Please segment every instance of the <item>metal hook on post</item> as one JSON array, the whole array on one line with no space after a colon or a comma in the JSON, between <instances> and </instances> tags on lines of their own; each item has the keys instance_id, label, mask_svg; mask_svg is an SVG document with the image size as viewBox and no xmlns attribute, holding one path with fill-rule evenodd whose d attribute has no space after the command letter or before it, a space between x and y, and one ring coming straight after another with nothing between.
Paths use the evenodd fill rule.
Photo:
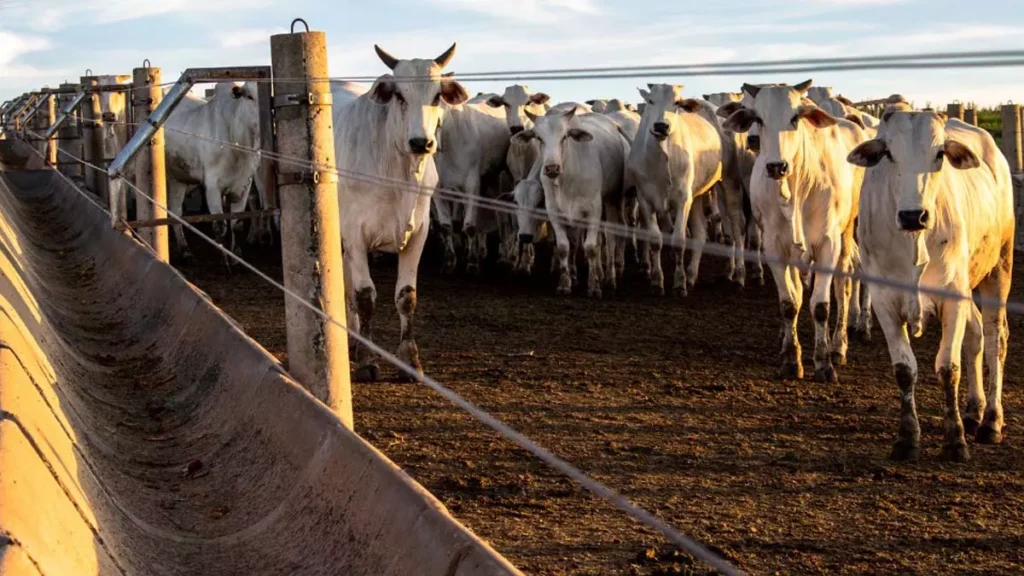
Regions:
<instances>
[{"instance_id":1,"label":"metal hook on post","mask_svg":"<svg viewBox=\"0 0 1024 576\"><path fill-rule=\"evenodd\" d=\"M144 59L143 62L143 68L147 69L151 68L151 64L149 59Z\"/></svg>"},{"instance_id":2,"label":"metal hook on post","mask_svg":"<svg viewBox=\"0 0 1024 576\"><path fill-rule=\"evenodd\" d=\"M309 33L309 25L303 18L297 18L292 21L290 31L291 34L295 34L295 25L300 22L304 25L307 33Z\"/></svg>"},{"instance_id":3,"label":"metal hook on post","mask_svg":"<svg viewBox=\"0 0 1024 576\"><path fill-rule=\"evenodd\" d=\"M85 76L89 77L93 76L93 73L90 67L85 70Z\"/></svg>"}]
</instances>

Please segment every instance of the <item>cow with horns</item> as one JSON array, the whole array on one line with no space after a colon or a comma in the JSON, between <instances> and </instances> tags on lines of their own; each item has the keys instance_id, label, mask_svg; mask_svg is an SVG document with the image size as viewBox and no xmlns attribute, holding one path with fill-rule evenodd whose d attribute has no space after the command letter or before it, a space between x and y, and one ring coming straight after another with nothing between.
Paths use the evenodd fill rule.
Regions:
<instances>
[{"instance_id":1,"label":"cow with horns","mask_svg":"<svg viewBox=\"0 0 1024 576\"><path fill-rule=\"evenodd\" d=\"M376 302L376 291L369 271L368 252L375 251L398 253L398 266L395 300L401 323L401 340L397 355L402 361L421 372L418 349L413 336L413 319L417 304L417 271L428 233L432 194L439 181L434 159L438 144L436 136L447 106L459 105L469 100L465 89L449 75L441 72L454 56L456 48L455 44L435 59L398 59L375 45L376 54L393 73L378 77L369 91L348 104L334 109L335 143L340 174L359 173L360 179L341 178L338 185L345 270L349 325L367 338L371 338L372 319ZM358 381L373 381L379 379L379 367L368 348L358 345L355 357L357 365L353 378Z\"/></svg>"}]
</instances>

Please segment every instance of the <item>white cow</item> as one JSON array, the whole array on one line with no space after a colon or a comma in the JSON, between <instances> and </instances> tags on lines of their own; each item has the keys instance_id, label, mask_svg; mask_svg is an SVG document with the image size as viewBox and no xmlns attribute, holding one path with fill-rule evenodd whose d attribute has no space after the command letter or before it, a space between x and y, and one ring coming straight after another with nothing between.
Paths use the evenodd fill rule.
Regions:
<instances>
[{"instance_id":1,"label":"white cow","mask_svg":"<svg viewBox=\"0 0 1024 576\"><path fill-rule=\"evenodd\" d=\"M448 107L440 131L440 146L435 159L441 188L459 190L465 195L463 227L467 241L466 272L478 275L482 261L486 254L486 240L487 230L480 227L480 210L478 199L483 191L482 182L489 177L495 185L488 187L487 194L492 199L509 190L502 190L496 185L501 172L505 171L510 139L505 116L502 111L483 103L468 103ZM434 207L441 225L445 254L444 272L452 273L456 266L456 254L454 241L453 218L456 206L451 200L434 196ZM485 218L494 220L489 213Z\"/></svg>"},{"instance_id":2,"label":"white cow","mask_svg":"<svg viewBox=\"0 0 1024 576\"><path fill-rule=\"evenodd\" d=\"M807 95L815 104L836 118L845 118L852 121L859 120L863 127L869 129L876 129L880 121L877 118L859 110L854 106L853 102L842 96L833 96L834 91L832 87L815 86L809 89Z\"/></svg>"},{"instance_id":3,"label":"white cow","mask_svg":"<svg viewBox=\"0 0 1024 576\"><path fill-rule=\"evenodd\" d=\"M986 299L980 310L974 302L870 284L876 313L887 340L901 399L901 418L891 459L917 460L920 449L920 431L914 395L919 369L907 334L921 335L925 315L940 319L943 334L934 367L945 398L942 459L962 462L969 459L964 433L973 434L979 443L1001 443L1004 418L1001 395L1009 332L1005 309L997 303L1007 301L1011 283L1015 223L1012 180L1008 163L987 131L933 112L886 111L877 139L862 143L849 154L849 162L867 168L861 202L859 227L863 262L868 273L909 284L963 294L969 298L973 289ZM962 352L966 355L967 407L962 421L957 405ZM982 354L988 369L988 399L983 388Z\"/></svg>"},{"instance_id":4,"label":"white cow","mask_svg":"<svg viewBox=\"0 0 1024 576\"><path fill-rule=\"evenodd\" d=\"M569 258L571 249L566 218L571 227L586 228L583 247L589 266L587 295L598 298L602 297L602 280L614 291L624 264L622 253L624 243L619 235L607 235L602 255L600 224L603 220L622 225L623 192L628 185L625 174L625 160L629 152L629 143L613 120L598 114L579 114L577 106L569 106L566 112L550 112L542 117L530 115L535 127L515 135L516 139L538 139L541 147L541 180L548 219L556 240L556 256L560 269L557 292L562 295L571 293L572 283Z\"/></svg>"},{"instance_id":5,"label":"white cow","mask_svg":"<svg viewBox=\"0 0 1024 576\"><path fill-rule=\"evenodd\" d=\"M429 229L432 192L439 182L434 158L438 143L435 137L445 113L445 107L463 104L469 98L463 87L449 76L441 73L457 49L454 44L436 59L399 60L375 45L376 53L393 73L379 77L368 92L347 105L334 108L335 146L339 171L370 176L374 181L341 178L338 185L343 243L349 324L366 338L372 338L372 319L376 301L376 291L369 270L368 251L394 252L398 253L398 273L394 300L401 320L401 341L397 354L400 359L421 371L418 349L413 336L413 319L417 303L417 270ZM358 345L355 357L357 366L353 377L358 381L371 381L379 379L379 367L369 349Z\"/></svg>"},{"instance_id":6,"label":"white cow","mask_svg":"<svg viewBox=\"0 0 1024 576\"><path fill-rule=\"evenodd\" d=\"M637 186L641 224L648 229L651 267L651 289L656 294L664 294L664 275L661 264L662 234L658 221L660 216L667 215L672 222L676 265L673 293L684 296L695 281L700 261L701 247L707 236L706 220L699 209L691 219L691 209L698 198L707 193L723 176L723 139L713 107L707 102L681 98L682 85L648 84L650 90L639 90L647 103L641 123L628 157L628 169ZM688 222L697 245L691 257L689 275L684 266Z\"/></svg>"},{"instance_id":7,"label":"white cow","mask_svg":"<svg viewBox=\"0 0 1024 576\"><path fill-rule=\"evenodd\" d=\"M747 132L755 123L761 127L760 150L751 178L752 211L764 229L764 245L779 292L783 339L781 375L785 378L802 378L803 372L797 326L803 287L797 267L787 263L812 263L822 267L850 272L855 251L854 230L863 171L845 162L846 154L866 138L863 130L851 121L835 118L816 106L805 102L802 96L811 85L810 80L795 86L743 87L754 99L753 107L737 110L726 122L726 127L737 132ZM834 363L845 364L848 345L847 324L851 285L848 278L835 276L836 301L838 305L835 334L830 338L827 330L833 274L816 271L811 301L815 326L814 376L821 381L837 381Z\"/></svg>"},{"instance_id":8,"label":"white cow","mask_svg":"<svg viewBox=\"0 0 1024 576\"><path fill-rule=\"evenodd\" d=\"M586 103L591 109L594 113L604 113L607 111L609 100L605 99L593 99L591 100L587 100Z\"/></svg>"},{"instance_id":9,"label":"white cow","mask_svg":"<svg viewBox=\"0 0 1024 576\"><path fill-rule=\"evenodd\" d=\"M221 142L231 142L242 148L260 149L259 118L256 84L225 82L216 84L214 96L208 101L188 94L175 109L165 124L165 134L168 177L168 209L180 216L185 198L190 188L203 187L209 213L224 214L223 201L228 200L228 212L240 212L245 209L252 180L257 172L260 157L248 151L225 146ZM213 223L216 236L223 239L230 234L229 247L236 249L233 225L221 221ZM173 225L179 255L183 258L191 257L181 224Z\"/></svg>"}]
</instances>

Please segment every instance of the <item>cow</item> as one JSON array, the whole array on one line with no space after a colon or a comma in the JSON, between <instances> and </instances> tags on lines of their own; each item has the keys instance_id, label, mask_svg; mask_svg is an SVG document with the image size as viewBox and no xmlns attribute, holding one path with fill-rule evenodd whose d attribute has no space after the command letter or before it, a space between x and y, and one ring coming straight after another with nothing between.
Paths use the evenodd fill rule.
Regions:
<instances>
[{"instance_id":1,"label":"cow","mask_svg":"<svg viewBox=\"0 0 1024 576\"><path fill-rule=\"evenodd\" d=\"M610 289L615 289L624 264L622 257L623 241L616 235L607 235L602 255L601 228L602 219L615 224L622 224L623 191L628 187L625 171L625 161L629 151L629 142L615 122L600 114L579 113L579 106L568 106L566 112L552 111L542 117L528 113L535 126L518 134L513 138L524 140L538 140L540 144L540 177L548 219L556 240L556 256L560 270L557 292L565 296L573 290L569 258L571 247L565 217L573 227L585 225L584 251L589 267L587 294L592 297L602 298L602 280Z\"/></svg>"},{"instance_id":2,"label":"cow","mask_svg":"<svg viewBox=\"0 0 1024 576\"><path fill-rule=\"evenodd\" d=\"M673 293L683 297L696 280L702 246L706 238L706 220L701 213L697 218L690 218L695 199L707 193L723 176L723 138L713 107L709 103L682 97L682 85L648 84L649 90L639 89L647 104L628 158L628 169L637 186L641 224L648 229L651 267L650 278L652 292L657 295L664 294L664 276L661 264L662 233L658 222L659 216L668 215L672 217L676 270L673 285ZM686 229L689 222L697 244L691 257L689 275L684 267L683 259L687 240Z\"/></svg>"},{"instance_id":3,"label":"cow","mask_svg":"<svg viewBox=\"0 0 1024 576\"><path fill-rule=\"evenodd\" d=\"M172 112L165 124L165 143L167 160L168 210L180 216L185 198L190 188L203 187L209 214L223 214L223 201L228 200L228 213L243 212L247 203L251 184L257 172L260 157L244 149L260 150L259 118L256 83L221 82L215 86L213 97L208 101L188 94ZM227 239L232 250L239 249L234 240L234 223L214 222L215 235L223 241ZM190 252L180 223L173 226L179 256L184 259L190 258ZM223 146L222 142L231 142L239 148Z\"/></svg>"},{"instance_id":4,"label":"cow","mask_svg":"<svg viewBox=\"0 0 1024 576\"><path fill-rule=\"evenodd\" d=\"M1012 179L1009 166L989 132L934 112L886 110L877 138L860 144L847 156L850 163L867 169L860 202L861 258L868 273L912 285L961 294L961 299L873 284L869 286L878 320L886 338L901 399L901 414L897 438L890 455L893 460L917 460L920 452L920 431L914 395L919 370L907 333L920 337L926 316L934 316L941 321L942 337L934 367L945 398L942 459L961 463L970 459L964 433L972 434L980 444L1001 443L1004 418L1001 396L1009 333L1005 307L1011 284L1015 225ZM962 421L957 403L962 351L966 355L967 405ZM982 354L988 370L988 399L984 395ZM981 310L970 298L973 289L983 297Z\"/></svg>"},{"instance_id":5,"label":"cow","mask_svg":"<svg viewBox=\"0 0 1024 576\"><path fill-rule=\"evenodd\" d=\"M744 90L754 98L753 107L736 110L725 123L726 128L743 134L756 124L760 127L760 151L751 176L751 201L753 214L761 223L764 233L764 246L779 293L783 340L780 374L785 379L803 378L803 370L797 328L797 320L802 302L801 262L851 274L856 245L854 234L863 170L844 161L850 151L867 137L860 126L844 119L837 119L802 98L813 82L809 80L795 86L744 86ZM835 364L845 365L848 346L847 325L851 286L849 277L816 269L811 300L815 329L814 363L816 379L823 382L837 382ZM837 304L835 333L829 337L830 295L834 281Z\"/></svg>"},{"instance_id":6,"label":"cow","mask_svg":"<svg viewBox=\"0 0 1024 576\"><path fill-rule=\"evenodd\" d=\"M610 101L605 99L591 99L593 100L588 100L584 103L589 106L593 112L598 113L604 113L608 110L608 105Z\"/></svg>"},{"instance_id":7,"label":"cow","mask_svg":"<svg viewBox=\"0 0 1024 576\"><path fill-rule=\"evenodd\" d=\"M439 182L434 156L438 147L436 136L447 106L457 106L469 100L465 89L449 75L441 74L456 52L453 45L435 59L398 59L375 45L376 54L392 72L378 77L369 91L345 106L333 108L335 147L339 172L361 174L369 178L351 179L341 178L338 182L349 326L367 338L372 338L372 319L376 302L376 291L369 269L368 252L375 251L398 253L398 263L395 302L400 317L401 335L397 356L408 365L422 373L418 349L413 336L413 322L417 304L417 271L429 230L432 192ZM374 381L380 378L379 366L368 348L358 345L355 352L356 368L352 377L357 381Z\"/></svg>"},{"instance_id":8,"label":"cow","mask_svg":"<svg viewBox=\"0 0 1024 576\"><path fill-rule=\"evenodd\" d=\"M815 104L836 118L843 118L860 123L862 128L871 129L876 129L880 121L871 115L856 109L852 101L842 96L833 96L834 91L832 87L814 86L808 90L807 95Z\"/></svg>"},{"instance_id":9,"label":"cow","mask_svg":"<svg viewBox=\"0 0 1024 576\"><path fill-rule=\"evenodd\" d=\"M504 191L497 184L500 174L505 171L510 139L505 113L484 103L467 103L448 107L440 131L440 146L435 158L441 188L460 190L465 196L463 227L467 242L466 272L479 275L482 260L486 250L486 231L479 228L479 198L483 189L482 182L490 177L494 185L487 187L493 199ZM456 265L453 218L456 206L451 200L435 197L434 206L442 230L441 235L445 250L444 272L454 272Z\"/></svg>"}]
</instances>

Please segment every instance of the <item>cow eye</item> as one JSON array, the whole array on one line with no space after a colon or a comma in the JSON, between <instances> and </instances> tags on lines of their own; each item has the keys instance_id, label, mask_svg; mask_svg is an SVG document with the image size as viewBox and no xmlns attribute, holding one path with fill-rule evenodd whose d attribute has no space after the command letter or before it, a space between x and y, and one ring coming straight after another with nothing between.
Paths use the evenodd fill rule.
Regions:
<instances>
[{"instance_id":1,"label":"cow eye","mask_svg":"<svg viewBox=\"0 0 1024 576\"><path fill-rule=\"evenodd\" d=\"M945 151L941 149L939 151L938 149L936 156L936 160L937 160L941 161L945 155Z\"/></svg>"},{"instance_id":2,"label":"cow eye","mask_svg":"<svg viewBox=\"0 0 1024 576\"><path fill-rule=\"evenodd\" d=\"M441 94L439 93L437 94L436 94L432 102L432 106L439 106L441 101Z\"/></svg>"},{"instance_id":3,"label":"cow eye","mask_svg":"<svg viewBox=\"0 0 1024 576\"><path fill-rule=\"evenodd\" d=\"M800 115L794 115L794 116L791 121L792 126L797 127L800 120Z\"/></svg>"}]
</instances>

